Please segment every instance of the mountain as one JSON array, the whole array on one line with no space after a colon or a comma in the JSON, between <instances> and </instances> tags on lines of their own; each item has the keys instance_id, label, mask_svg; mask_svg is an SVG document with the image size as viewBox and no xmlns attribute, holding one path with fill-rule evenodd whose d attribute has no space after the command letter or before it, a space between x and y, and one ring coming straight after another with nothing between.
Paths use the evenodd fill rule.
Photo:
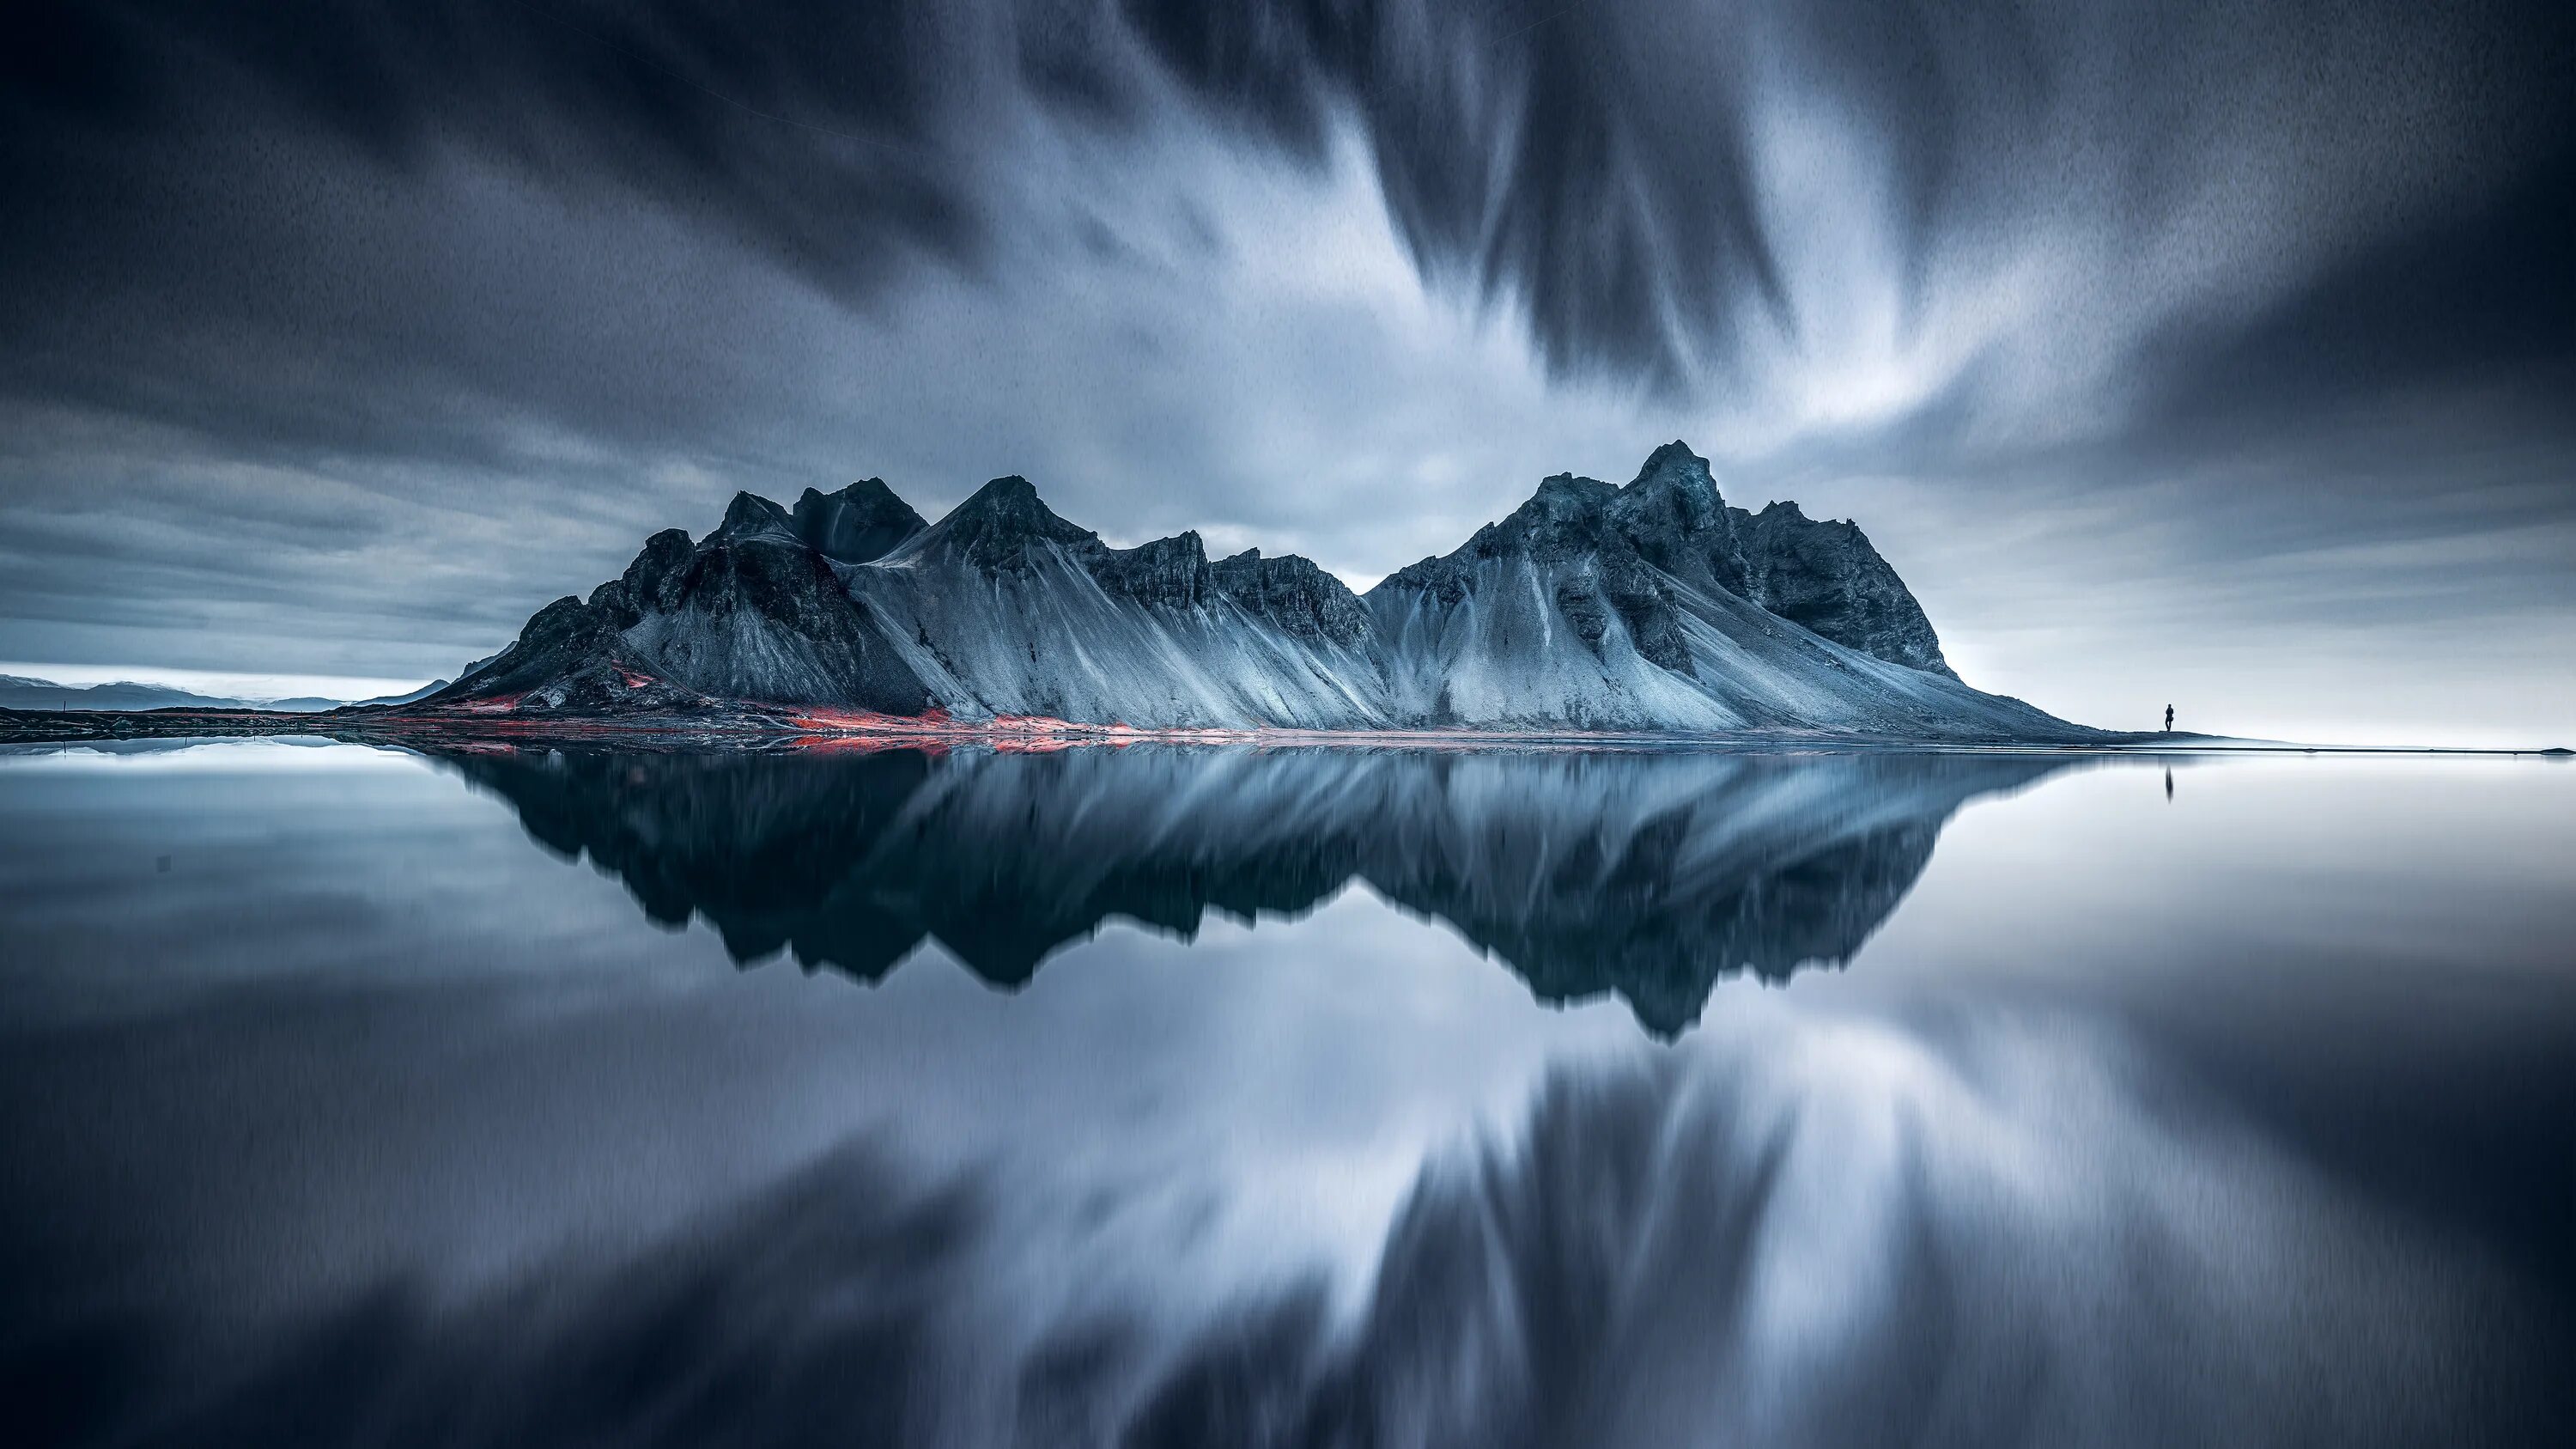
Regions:
<instances>
[{"instance_id":1,"label":"mountain","mask_svg":"<svg viewBox=\"0 0 2576 1449\"><path fill-rule=\"evenodd\" d=\"M0 675L0 708L27 710L62 710L132 712L167 708L224 709L257 709L284 712L313 712L337 707L339 701L320 699L255 700L202 694L170 686L124 681L79 687L24 676Z\"/></svg>"},{"instance_id":2,"label":"mountain","mask_svg":"<svg viewBox=\"0 0 2576 1449\"><path fill-rule=\"evenodd\" d=\"M2065 756L1875 750L1830 752L1194 748L1159 744L1065 752L645 752L560 743L425 751L509 802L536 841L622 879L647 916L670 925L703 917L744 965L779 954L873 982L933 940L985 982L1023 985L1048 958L1117 918L1189 937L1212 911L1244 921L1306 913L1357 880L1400 909L1445 921L1552 1002L1617 994L1651 1033L1672 1036L1697 1020L1715 981L1746 971L1768 981L1852 957L1913 887L1946 820L1970 798L2023 786L2067 764Z\"/></svg>"},{"instance_id":3,"label":"mountain","mask_svg":"<svg viewBox=\"0 0 2576 1449\"><path fill-rule=\"evenodd\" d=\"M163 708L253 710L274 713L320 713L346 707L349 702L315 695L266 699L207 695L171 686L125 681L78 688L26 676L0 675L0 708L35 711L141 712ZM441 679L413 691L356 702L368 706L393 706L414 703L449 687L450 681Z\"/></svg>"},{"instance_id":4,"label":"mountain","mask_svg":"<svg viewBox=\"0 0 2576 1449\"><path fill-rule=\"evenodd\" d=\"M692 711L724 700L972 721L1014 716L1143 727L1817 732L1922 739L2077 739L2092 733L1957 679L1922 608L1856 525L1809 520L1789 503L1751 513L1724 503L1703 459L1679 442L1658 449L1625 487L1564 474L1454 552L1400 569L1362 597L1306 559L1251 551L1212 561L1194 531L1120 550L1051 511L1025 478L997 478L933 524L872 478L830 495L809 489L792 509L743 493L704 540L673 529L654 535L621 578L540 609L509 649L464 671L431 705L556 715Z\"/></svg>"},{"instance_id":5,"label":"mountain","mask_svg":"<svg viewBox=\"0 0 2576 1449\"><path fill-rule=\"evenodd\" d=\"M0 708L27 710L79 710L132 711L174 706L213 707L248 707L244 701L199 695L174 688L129 681L78 687L26 676L0 675Z\"/></svg>"}]
</instances>

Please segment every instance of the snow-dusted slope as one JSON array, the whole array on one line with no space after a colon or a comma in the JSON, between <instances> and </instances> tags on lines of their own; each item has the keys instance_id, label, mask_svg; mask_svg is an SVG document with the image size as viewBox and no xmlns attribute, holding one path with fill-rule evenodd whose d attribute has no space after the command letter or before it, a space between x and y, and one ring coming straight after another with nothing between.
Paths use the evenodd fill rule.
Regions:
<instances>
[{"instance_id":1,"label":"snow-dusted slope","mask_svg":"<svg viewBox=\"0 0 2576 1449\"><path fill-rule=\"evenodd\" d=\"M1918 738L2068 738L2086 733L2021 703L1973 690L1952 675L1920 607L1855 526L1812 522L1783 504L1753 515L1724 505L1702 459L1675 443L1659 450L1626 488L1563 474L1456 552L1402 569L1361 599L1306 559L1248 553L1211 563L1195 532L1120 550L1051 512L1024 478L997 479L931 526L874 479L829 496L808 490L792 512L746 493L705 541L659 533L620 580L542 610L512 649L469 671L438 702L508 699L519 710L680 708L706 697L982 718L1028 716L1152 727L1615 729L1669 731L1816 731Z\"/></svg>"},{"instance_id":2,"label":"snow-dusted slope","mask_svg":"<svg viewBox=\"0 0 2576 1449\"><path fill-rule=\"evenodd\" d=\"M1363 622L1345 588L1320 573L1362 623L1356 634L1314 623L1233 562L1223 572L1211 565L1195 532L1117 551L1048 510L1025 480L1008 477L989 484L942 521L875 563L845 571L849 590L882 618L893 647L935 698L960 716L1026 715L1150 726L1216 725L1357 728L1391 725Z\"/></svg>"},{"instance_id":3,"label":"snow-dusted slope","mask_svg":"<svg viewBox=\"0 0 2576 1449\"><path fill-rule=\"evenodd\" d=\"M1366 596L1389 662L1390 709L1400 717L1513 726L1712 730L1816 729L1916 737L2057 735L2071 727L2024 704L1967 688L1947 668L1927 618L1861 533L1848 524L1813 524L1786 508L1750 515L1724 505L1702 459L1678 443L1658 450L1627 488L1564 474L1546 480L1526 504L1452 554L1399 570ZM1804 615L1807 625L1753 601L1778 596Z\"/></svg>"}]
</instances>

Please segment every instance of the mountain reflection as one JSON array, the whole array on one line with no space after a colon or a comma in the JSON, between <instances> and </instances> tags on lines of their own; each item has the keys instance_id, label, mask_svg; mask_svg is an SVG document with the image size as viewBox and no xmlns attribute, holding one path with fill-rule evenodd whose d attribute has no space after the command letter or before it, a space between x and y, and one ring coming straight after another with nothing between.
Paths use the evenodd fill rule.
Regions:
<instances>
[{"instance_id":1,"label":"mountain reflection","mask_svg":"<svg viewBox=\"0 0 2576 1449\"><path fill-rule=\"evenodd\" d=\"M2043 758L1889 752L1801 756L1672 751L1249 750L1149 746L1045 753L689 754L557 747L459 751L445 757L470 780L509 799L536 840L619 875L651 918L671 925L704 916L740 963L791 951L799 962L876 981L931 939L989 983L1024 984L1048 956L1117 917L1189 937L1210 910L1244 921L1311 910L1355 878L1403 909L1444 920L1554 1003L1616 993L1650 1032L1672 1036L1696 1021L1716 980L1743 970L1776 981L1809 964L1846 962L1914 885L1946 820L1969 798L2025 785L2065 763Z\"/></svg>"}]
</instances>

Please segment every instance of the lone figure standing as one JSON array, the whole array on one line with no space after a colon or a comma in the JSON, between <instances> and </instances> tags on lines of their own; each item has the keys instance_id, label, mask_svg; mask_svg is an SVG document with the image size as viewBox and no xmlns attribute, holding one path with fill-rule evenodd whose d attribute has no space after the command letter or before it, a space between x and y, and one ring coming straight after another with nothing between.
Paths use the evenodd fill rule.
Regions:
<instances>
[{"instance_id":1,"label":"lone figure standing","mask_svg":"<svg viewBox=\"0 0 2576 1449\"><path fill-rule=\"evenodd\" d=\"M2169 703L2164 712L2164 732L2171 733L2173 729L2174 719L2174 709Z\"/></svg>"}]
</instances>

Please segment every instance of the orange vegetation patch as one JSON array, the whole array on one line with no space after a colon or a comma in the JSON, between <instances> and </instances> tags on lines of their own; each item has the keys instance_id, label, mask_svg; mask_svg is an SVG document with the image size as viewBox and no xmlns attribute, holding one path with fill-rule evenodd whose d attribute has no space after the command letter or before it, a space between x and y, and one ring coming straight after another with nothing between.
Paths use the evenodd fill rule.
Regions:
<instances>
[{"instance_id":1,"label":"orange vegetation patch","mask_svg":"<svg viewBox=\"0 0 2576 1449\"><path fill-rule=\"evenodd\" d=\"M899 747L920 748L974 742L1002 752L1045 752L1090 745L1125 746L1141 742L1232 743L1259 741L1268 732L1237 729L1139 727L1121 721L1108 724L1071 721L1051 716L1003 715L980 721L962 721L943 710L912 717L829 707L798 706L781 712L785 721L802 732L792 743L800 749L834 749Z\"/></svg>"}]
</instances>

